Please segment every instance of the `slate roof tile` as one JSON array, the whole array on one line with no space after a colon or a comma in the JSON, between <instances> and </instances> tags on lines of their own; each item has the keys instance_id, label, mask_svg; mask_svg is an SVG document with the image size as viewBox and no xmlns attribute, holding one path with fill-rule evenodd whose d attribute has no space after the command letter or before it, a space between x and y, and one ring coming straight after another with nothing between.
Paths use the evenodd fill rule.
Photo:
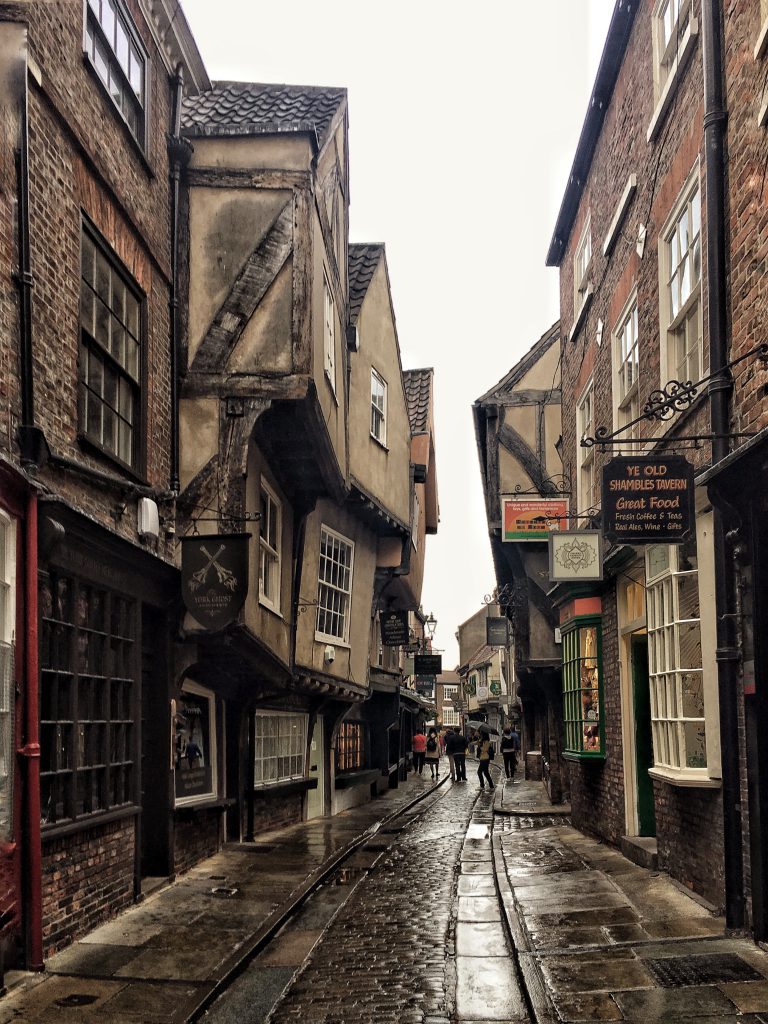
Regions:
<instances>
[{"instance_id":1,"label":"slate roof tile","mask_svg":"<svg viewBox=\"0 0 768 1024\"><path fill-rule=\"evenodd\" d=\"M433 368L424 368L404 371L403 375L410 422L412 433L423 433L429 430L433 373Z\"/></svg>"},{"instance_id":2,"label":"slate roof tile","mask_svg":"<svg viewBox=\"0 0 768 1024\"><path fill-rule=\"evenodd\" d=\"M354 243L349 245L348 262L350 317L350 322L354 324L357 322L366 293L384 250L383 244L364 243Z\"/></svg>"},{"instance_id":3,"label":"slate roof tile","mask_svg":"<svg viewBox=\"0 0 768 1024\"><path fill-rule=\"evenodd\" d=\"M210 91L184 98L182 114L183 133L187 136L261 134L273 134L309 131L315 133L320 147L325 143L333 120L341 105L346 102L347 90L342 88L311 87L226 81L216 81Z\"/></svg>"}]
</instances>

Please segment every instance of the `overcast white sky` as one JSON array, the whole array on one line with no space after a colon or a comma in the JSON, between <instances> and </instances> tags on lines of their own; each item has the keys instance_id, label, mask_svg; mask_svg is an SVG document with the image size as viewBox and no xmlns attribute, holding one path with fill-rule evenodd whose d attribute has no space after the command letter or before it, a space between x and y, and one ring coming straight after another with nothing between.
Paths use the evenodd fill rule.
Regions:
<instances>
[{"instance_id":1,"label":"overcast white sky","mask_svg":"<svg viewBox=\"0 0 768 1024\"><path fill-rule=\"evenodd\" d=\"M181 0L211 78L347 87L350 113L351 242L385 242L404 368L435 367L436 440L441 519L439 534L428 539L423 608L438 618L435 647L445 649L444 665L451 668L459 657L454 631L479 608L494 584L471 411L472 402L499 380L558 317L557 272L543 265L614 4L611 0L482 0L460 5L442 0L388 0L383 5L359 0L294 0L289 4L251 0Z\"/></svg>"}]
</instances>

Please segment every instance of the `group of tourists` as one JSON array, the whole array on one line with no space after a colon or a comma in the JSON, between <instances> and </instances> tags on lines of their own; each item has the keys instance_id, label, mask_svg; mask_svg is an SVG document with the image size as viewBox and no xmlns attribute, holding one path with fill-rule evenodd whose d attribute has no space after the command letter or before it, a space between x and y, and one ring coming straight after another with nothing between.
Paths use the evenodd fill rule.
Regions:
<instances>
[{"instance_id":1,"label":"group of tourists","mask_svg":"<svg viewBox=\"0 0 768 1024\"><path fill-rule=\"evenodd\" d=\"M429 766L431 779L438 779L441 752L447 754L451 780L458 782L467 781L466 770L466 756L470 743L458 726L439 735L435 728L430 728L426 735L422 727L413 737L412 746L414 772L422 775L425 764ZM492 791L495 787L490 774L490 763L495 757L495 748L488 729L482 729L472 734L471 740L478 762L478 777L481 791L487 785ZM520 745L519 735L512 727L506 727L500 743L506 778L510 780L514 778Z\"/></svg>"}]
</instances>

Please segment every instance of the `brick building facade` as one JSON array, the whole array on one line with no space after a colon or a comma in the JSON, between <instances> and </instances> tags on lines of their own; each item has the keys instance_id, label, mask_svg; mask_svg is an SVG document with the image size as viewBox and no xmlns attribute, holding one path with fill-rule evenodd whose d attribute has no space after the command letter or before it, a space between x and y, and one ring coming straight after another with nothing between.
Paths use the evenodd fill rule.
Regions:
<instances>
[{"instance_id":1,"label":"brick building facade","mask_svg":"<svg viewBox=\"0 0 768 1024\"><path fill-rule=\"evenodd\" d=\"M725 912L730 924L766 936L763 884L766 844L761 830L760 727L763 717L759 664L761 619L759 514L765 499L762 487L746 489L744 469L762 467L761 436L766 424L765 365L760 349L765 319L765 135L764 57L768 10L757 0L728 6L704 0L680 5L647 1L617 4L547 260L560 271L563 470L572 482L571 512L581 527L601 526L601 479L604 466L615 457L683 455L695 470L695 527L684 544L602 543L603 582L558 585L551 594L562 615L564 709L574 822L642 860L651 854L679 882Z\"/></svg>"}]
</instances>

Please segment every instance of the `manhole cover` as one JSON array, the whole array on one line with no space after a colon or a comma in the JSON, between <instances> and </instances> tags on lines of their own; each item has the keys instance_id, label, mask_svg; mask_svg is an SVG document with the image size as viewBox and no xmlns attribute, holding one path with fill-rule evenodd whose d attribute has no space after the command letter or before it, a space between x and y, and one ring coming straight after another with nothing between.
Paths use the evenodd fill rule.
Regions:
<instances>
[{"instance_id":1,"label":"manhole cover","mask_svg":"<svg viewBox=\"0 0 768 1024\"><path fill-rule=\"evenodd\" d=\"M234 887L218 886L210 889L210 894L215 897L222 898L232 898L238 893L238 889Z\"/></svg>"},{"instance_id":2,"label":"manhole cover","mask_svg":"<svg viewBox=\"0 0 768 1024\"><path fill-rule=\"evenodd\" d=\"M754 981L764 980L763 976L737 955L730 954L708 954L663 958L646 959L642 961L661 987L668 988L727 982Z\"/></svg>"},{"instance_id":3,"label":"manhole cover","mask_svg":"<svg viewBox=\"0 0 768 1024\"><path fill-rule=\"evenodd\" d=\"M87 1006L97 1001L100 996L92 994L74 993L55 1001L55 1005L63 1008Z\"/></svg>"}]
</instances>

